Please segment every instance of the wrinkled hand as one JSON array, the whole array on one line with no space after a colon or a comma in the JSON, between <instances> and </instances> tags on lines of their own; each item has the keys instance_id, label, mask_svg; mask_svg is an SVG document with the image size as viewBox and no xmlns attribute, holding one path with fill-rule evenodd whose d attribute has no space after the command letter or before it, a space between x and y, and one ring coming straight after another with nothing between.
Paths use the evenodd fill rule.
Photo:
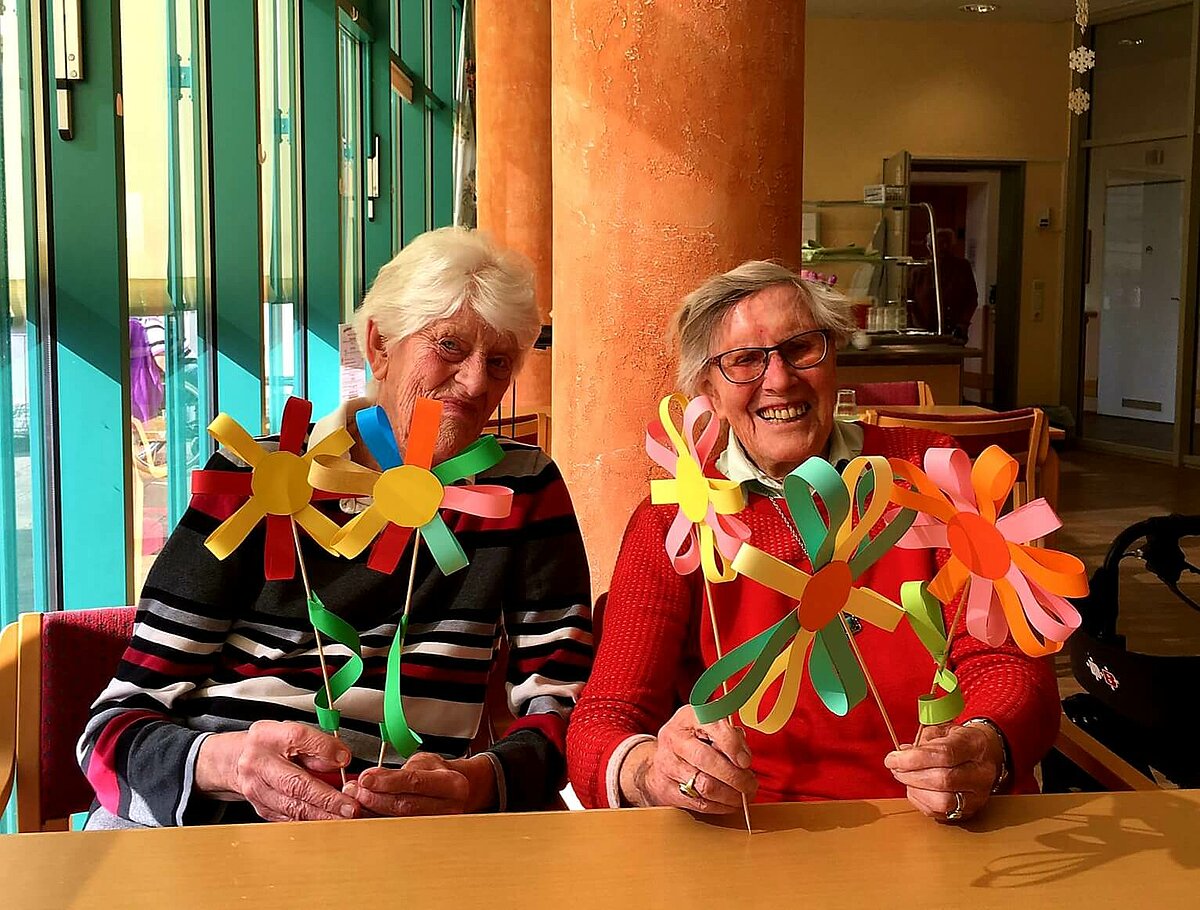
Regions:
<instances>
[{"instance_id":1,"label":"wrinkled hand","mask_svg":"<svg viewBox=\"0 0 1200 910\"><path fill-rule=\"evenodd\" d=\"M743 795L750 800L757 791L757 781L750 769L751 757L742 732L725 719L712 724L699 724L692 706L685 705L660 729L656 743L643 743L631 750L621 768L621 790L628 802L642 806L675 806L706 813L723 814L742 810ZM689 797L680 791L679 784L692 780L700 797Z\"/></svg>"},{"instance_id":2,"label":"wrinkled hand","mask_svg":"<svg viewBox=\"0 0 1200 910\"><path fill-rule=\"evenodd\" d=\"M961 822L979 812L988 801L993 787L1000 774L1004 758L1003 745L996 733L986 726L976 725L965 727L951 724L927 728L920 745L889 753L885 759L885 764L897 781L906 786L908 800L925 815L945 821L947 813L956 808L955 792L962 794L963 803Z\"/></svg>"},{"instance_id":3,"label":"wrinkled hand","mask_svg":"<svg viewBox=\"0 0 1200 910\"><path fill-rule=\"evenodd\" d=\"M271 821L320 820L357 817L361 812L357 802L317 778L313 773L334 772L350 763L351 755L347 747L335 738L307 725L291 722L258 721L245 731L215 734L204 740L197 756L195 775L195 788L217 799L248 801L263 819Z\"/></svg>"},{"instance_id":4,"label":"wrinkled hand","mask_svg":"<svg viewBox=\"0 0 1200 910\"><path fill-rule=\"evenodd\" d=\"M344 792L355 799L367 813L382 816L405 816L459 814L467 811L471 790L468 776L455 766L458 760L448 761L435 754L417 751L400 769L370 768L360 774L357 781L347 783ZM487 773L492 774L489 766Z\"/></svg>"}]
</instances>

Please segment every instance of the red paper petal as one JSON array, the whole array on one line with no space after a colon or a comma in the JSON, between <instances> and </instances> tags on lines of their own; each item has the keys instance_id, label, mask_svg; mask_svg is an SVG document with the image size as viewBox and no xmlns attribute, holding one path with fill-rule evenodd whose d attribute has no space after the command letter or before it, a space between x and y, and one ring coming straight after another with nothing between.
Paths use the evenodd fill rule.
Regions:
<instances>
[{"instance_id":1,"label":"red paper petal","mask_svg":"<svg viewBox=\"0 0 1200 910\"><path fill-rule=\"evenodd\" d=\"M308 431L308 427L312 411L312 403L304 398L290 397L286 402L281 422L280 441L280 450L296 454L300 454L303 443Z\"/></svg>"},{"instance_id":2,"label":"red paper petal","mask_svg":"<svg viewBox=\"0 0 1200 910\"><path fill-rule=\"evenodd\" d=\"M415 529L400 526L393 524L389 524L377 539L373 547L367 564L372 569L385 574L393 573Z\"/></svg>"},{"instance_id":3,"label":"red paper petal","mask_svg":"<svg viewBox=\"0 0 1200 910\"><path fill-rule=\"evenodd\" d=\"M218 470L193 470L191 478L193 495L234 495L247 497L251 496L251 472L224 471Z\"/></svg>"},{"instance_id":4,"label":"red paper petal","mask_svg":"<svg viewBox=\"0 0 1200 910\"><path fill-rule=\"evenodd\" d=\"M266 515L266 541L264 551L264 570L265 578L270 581L291 580L295 574L295 543L292 533L290 516L282 515Z\"/></svg>"}]
</instances>

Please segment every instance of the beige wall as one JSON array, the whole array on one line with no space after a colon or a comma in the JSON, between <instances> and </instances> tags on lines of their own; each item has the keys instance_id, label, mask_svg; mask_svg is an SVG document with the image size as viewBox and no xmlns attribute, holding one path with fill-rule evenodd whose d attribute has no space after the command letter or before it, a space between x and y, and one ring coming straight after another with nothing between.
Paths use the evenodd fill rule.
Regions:
<instances>
[{"instance_id":1,"label":"beige wall","mask_svg":"<svg viewBox=\"0 0 1200 910\"><path fill-rule=\"evenodd\" d=\"M1021 403L1053 403L1059 401L1063 256L1063 227L1070 118L1065 103L1070 84L1067 61L1072 39L1070 24L916 22L825 19L808 21L806 57L804 198L861 198L862 185L879 181L881 159L903 148L920 158L1009 160L1027 161L1018 398ZM1039 279L1045 282L1045 304L1041 321L1032 319L1031 285ZM1047 231L1035 228L1038 213L1047 207L1053 210L1052 226Z\"/></svg>"}]
</instances>

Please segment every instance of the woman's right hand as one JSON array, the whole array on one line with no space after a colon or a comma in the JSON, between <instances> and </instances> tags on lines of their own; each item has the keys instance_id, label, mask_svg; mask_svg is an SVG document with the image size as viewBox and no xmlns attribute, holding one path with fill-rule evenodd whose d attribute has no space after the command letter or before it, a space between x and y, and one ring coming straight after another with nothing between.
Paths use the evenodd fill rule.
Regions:
<instances>
[{"instance_id":1,"label":"woman's right hand","mask_svg":"<svg viewBox=\"0 0 1200 910\"><path fill-rule=\"evenodd\" d=\"M660 729L656 741L642 743L632 749L622 764L620 771L620 788L625 801L635 806L675 806L706 813L721 814L741 811L744 797L751 800L757 791L757 781L750 769L751 756L742 731L736 728L726 719L710 724L699 724L692 706L685 705ZM699 795L693 798L681 791L680 785L690 781Z\"/></svg>"},{"instance_id":2,"label":"woman's right hand","mask_svg":"<svg viewBox=\"0 0 1200 910\"><path fill-rule=\"evenodd\" d=\"M215 799L248 801L262 818L268 821L322 820L356 817L361 814L358 802L310 773L335 772L349 764L351 756L348 748L336 738L303 724L292 722L258 721L245 731L213 734L205 739L197 756L195 770L195 788Z\"/></svg>"}]
</instances>

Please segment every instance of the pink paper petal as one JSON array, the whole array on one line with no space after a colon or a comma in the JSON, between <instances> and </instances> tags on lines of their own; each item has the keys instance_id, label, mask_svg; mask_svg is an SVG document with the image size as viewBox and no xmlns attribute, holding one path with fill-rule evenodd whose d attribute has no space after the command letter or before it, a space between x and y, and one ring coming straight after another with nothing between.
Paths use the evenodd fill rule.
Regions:
<instances>
[{"instance_id":1,"label":"pink paper petal","mask_svg":"<svg viewBox=\"0 0 1200 910\"><path fill-rule=\"evenodd\" d=\"M901 537L896 546L907 549L949 548L946 525L932 522L920 525L915 524Z\"/></svg>"},{"instance_id":2,"label":"pink paper petal","mask_svg":"<svg viewBox=\"0 0 1200 910\"><path fill-rule=\"evenodd\" d=\"M1065 599L1051 593L1029 581L1014 565L1010 569L1006 577L1016 591L1024 612L1032 627L1046 639L1057 642L1063 642L1080 626L1081 618L1077 610Z\"/></svg>"},{"instance_id":3,"label":"pink paper petal","mask_svg":"<svg viewBox=\"0 0 1200 910\"><path fill-rule=\"evenodd\" d=\"M974 490L970 483L971 467L970 458L960 449L933 448L926 451L925 464L926 474L945 492L960 511L978 512Z\"/></svg>"},{"instance_id":4,"label":"pink paper petal","mask_svg":"<svg viewBox=\"0 0 1200 910\"><path fill-rule=\"evenodd\" d=\"M666 535L665 547L674 568L681 575L694 571L699 565L699 549L693 533L693 525L680 509Z\"/></svg>"},{"instance_id":5,"label":"pink paper petal","mask_svg":"<svg viewBox=\"0 0 1200 910\"><path fill-rule=\"evenodd\" d=\"M973 637L994 647L1002 645L1007 637L1008 631L1003 612L995 595L993 582L987 579L973 575L970 580L967 597L966 620L967 629Z\"/></svg>"},{"instance_id":6,"label":"pink paper petal","mask_svg":"<svg viewBox=\"0 0 1200 910\"><path fill-rule=\"evenodd\" d=\"M1007 541L1017 544L1025 544L1045 536L1061 528L1062 522L1045 499L1037 499L997 519L996 526Z\"/></svg>"},{"instance_id":7,"label":"pink paper petal","mask_svg":"<svg viewBox=\"0 0 1200 910\"><path fill-rule=\"evenodd\" d=\"M495 485L471 485L467 486L450 486L445 488L441 508L447 509L483 518L499 519L507 517L511 512L513 493L507 488Z\"/></svg>"}]
</instances>

